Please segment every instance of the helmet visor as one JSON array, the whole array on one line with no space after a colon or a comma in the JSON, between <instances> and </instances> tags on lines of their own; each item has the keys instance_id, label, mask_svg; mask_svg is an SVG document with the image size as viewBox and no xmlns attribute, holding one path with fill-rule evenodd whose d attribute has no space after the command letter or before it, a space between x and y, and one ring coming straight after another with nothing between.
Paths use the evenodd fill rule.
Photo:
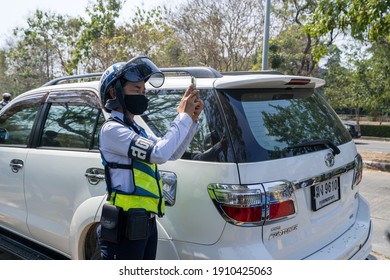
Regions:
<instances>
[{"instance_id":1,"label":"helmet visor","mask_svg":"<svg viewBox=\"0 0 390 280\"><path fill-rule=\"evenodd\" d=\"M153 87L157 88L162 86L164 82L165 78L164 74L159 70L157 66L146 57L136 57L125 64L116 74L117 77L122 77L128 81L133 82L148 81Z\"/></svg>"}]
</instances>

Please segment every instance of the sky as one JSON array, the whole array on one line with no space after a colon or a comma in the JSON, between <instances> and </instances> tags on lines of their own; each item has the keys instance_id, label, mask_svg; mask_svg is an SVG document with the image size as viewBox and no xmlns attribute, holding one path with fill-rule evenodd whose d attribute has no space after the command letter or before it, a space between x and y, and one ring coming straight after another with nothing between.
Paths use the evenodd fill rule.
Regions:
<instances>
[{"instance_id":1,"label":"sky","mask_svg":"<svg viewBox=\"0 0 390 280\"><path fill-rule=\"evenodd\" d=\"M36 9L55 12L64 15L66 14L72 16L85 16L85 9L91 0L9 0L11 1L0 0L2 8L0 10L0 42L4 42L7 36L11 35L14 28L19 27L26 27L27 18L33 14ZM133 14L134 8L138 6L141 6L145 8L151 8L158 5L169 4L169 0L127 0L122 10L123 14L127 11Z\"/></svg>"}]
</instances>

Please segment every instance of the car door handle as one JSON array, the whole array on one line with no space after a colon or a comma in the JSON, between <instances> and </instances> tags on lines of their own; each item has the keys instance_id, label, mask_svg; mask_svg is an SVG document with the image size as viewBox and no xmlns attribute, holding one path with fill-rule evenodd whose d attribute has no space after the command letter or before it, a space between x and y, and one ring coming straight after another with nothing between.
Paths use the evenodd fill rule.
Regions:
<instances>
[{"instance_id":1,"label":"car door handle","mask_svg":"<svg viewBox=\"0 0 390 280\"><path fill-rule=\"evenodd\" d=\"M12 172L16 173L21 169L23 168L24 164L24 162L22 160L18 159L12 159L10 163L10 165Z\"/></svg>"},{"instance_id":2,"label":"car door handle","mask_svg":"<svg viewBox=\"0 0 390 280\"><path fill-rule=\"evenodd\" d=\"M100 180L104 180L105 178L105 174L104 169L98 168L92 167L94 168L88 168L85 173L85 175L87 178L90 184L94 185L98 184Z\"/></svg>"}]
</instances>

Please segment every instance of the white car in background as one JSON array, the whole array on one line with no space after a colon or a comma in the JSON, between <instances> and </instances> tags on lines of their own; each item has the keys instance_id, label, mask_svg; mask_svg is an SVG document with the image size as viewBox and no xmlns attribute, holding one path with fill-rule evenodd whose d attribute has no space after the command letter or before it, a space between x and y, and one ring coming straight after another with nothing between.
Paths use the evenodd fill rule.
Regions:
<instances>
[{"instance_id":1,"label":"white car in background","mask_svg":"<svg viewBox=\"0 0 390 280\"><path fill-rule=\"evenodd\" d=\"M147 113L135 120L151 133L163 135L176 115L176 107L192 76L197 78L197 86L206 105L199 119L200 129L182 159L168 162L160 166L166 200L166 215L158 220L159 241L156 258L163 259L364 259L370 254L372 233L369 204L359 193L359 186L362 176L362 161L348 132L336 114L316 89L325 84L323 80L311 77L289 76L271 72L253 72L221 73L211 68L192 67L188 68L162 69L166 74L166 81L160 89L148 88L147 95L150 100ZM0 233L2 240L17 240L50 258L89 259L98 258L96 231L105 194L104 172L97 146L97 132L108 115L102 111L97 90L98 81L68 83L73 79L90 78L93 74L80 77L64 77L18 96L0 112Z\"/></svg>"}]
</instances>

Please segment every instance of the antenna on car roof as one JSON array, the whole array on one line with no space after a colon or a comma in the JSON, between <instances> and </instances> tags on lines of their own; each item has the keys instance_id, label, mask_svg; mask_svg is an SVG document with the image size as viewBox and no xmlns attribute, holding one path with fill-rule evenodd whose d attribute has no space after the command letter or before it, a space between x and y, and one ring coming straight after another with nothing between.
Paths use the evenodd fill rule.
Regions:
<instances>
[{"instance_id":1,"label":"antenna on car roof","mask_svg":"<svg viewBox=\"0 0 390 280\"><path fill-rule=\"evenodd\" d=\"M77 80L77 79L81 80L83 79L96 78L100 78L103 73L92 73L88 74L84 74L67 76L60 77L52 80L48 82L41 86L42 87L54 85L56 85L63 81Z\"/></svg>"}]
</instances>

